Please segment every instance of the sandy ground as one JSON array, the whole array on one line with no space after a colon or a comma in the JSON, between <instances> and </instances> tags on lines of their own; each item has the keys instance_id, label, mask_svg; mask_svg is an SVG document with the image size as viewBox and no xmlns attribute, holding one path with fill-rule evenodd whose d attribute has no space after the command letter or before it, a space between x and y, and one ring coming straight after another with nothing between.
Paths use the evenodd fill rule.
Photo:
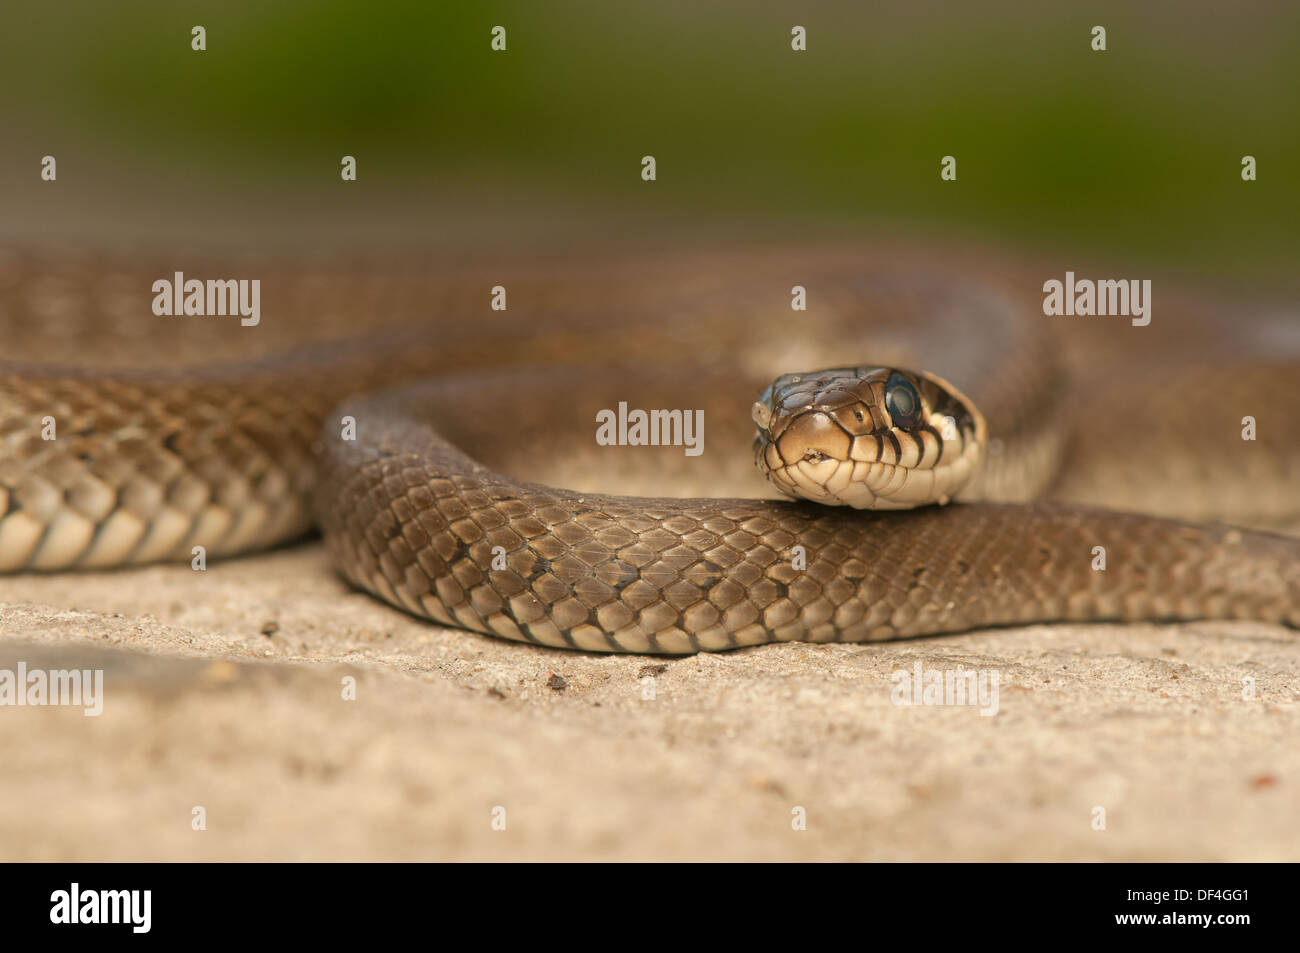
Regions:
<instances>
[{"instance_id":1,"label":"sandy ground","mask_svg":"<svg viewBox=\"0 0 1300 953\"><path fill-rule=\"evenodd\" d=\"M880 645L781 645L686 658L592 656L537 648L427 625L347 589L331 572L319 542L194 570L185 567L0 578L0 669L103 669L103 713L90 718L74 707L0 707L0 856L7 860L360 859L859 859L1300 860L1300 639L1287 630L1259 624L1034 627ZM894 672L914 670L976 669L998 673L997 714L985 717L975 706L896 706Z\"/></svg>"}]
</instances>

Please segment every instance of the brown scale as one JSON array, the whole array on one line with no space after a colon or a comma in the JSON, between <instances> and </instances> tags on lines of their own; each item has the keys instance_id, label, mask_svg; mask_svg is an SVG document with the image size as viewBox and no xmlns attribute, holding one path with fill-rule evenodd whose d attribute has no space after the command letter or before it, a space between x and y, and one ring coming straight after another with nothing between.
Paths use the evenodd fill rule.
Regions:
<instances>
[{"instance_id":1,"label":"brown scale","mask_svg":"<svg viewBox=\"0 0 1300 953\"><path fill-rule=\"evenodd\" d=\"M875 246L795 252L687 255L657 261L508 263L187 261L184 256L60 258L12 251L0 256L0 313L8 363L0 368L0 569L55 569L189 558L193 544L219 556L277 544L319 524L339 568L352 582L413 613L498 635L578 648L679 652L789 639L870 640L1031 621L1244 618L1298 625L1300 540L1052 502L972 503L900 513L856 512L772 499L751 465L753 395L790 367L833 367L848 360L927 369L959 385L988 420L990 456L968 497L1004 500L1085 499L1172 516L1293 523L1300 512L1295 365L1253 339L1247 318L1224 325L1168 310L1143 331L1048 321L1007 289L989 289L972 273L936 278L931 258ZM263 323L253 330L215 319L161 319L149 313L149 282L178 268L198 277L262 277ZM705 453L687 458L679 447L596 447L593 413L623 400L633 406L705 410ZM339 401L432 374L439 380L405 395ZM796 282L810 287L810 309L793 320L781 294ZM485 288L510 286L510 311L489 312ZM1258 440L1240 439L1244 415L1259 419ZM1107 572L1091 571L1094 547L1107 547ZM356 416L356 441L341 439L343 414ZM58 440L40 439L45 417L57 419ZM807 568L792 567L793 546L805 548Z\"/></svg>"}]
</instances>

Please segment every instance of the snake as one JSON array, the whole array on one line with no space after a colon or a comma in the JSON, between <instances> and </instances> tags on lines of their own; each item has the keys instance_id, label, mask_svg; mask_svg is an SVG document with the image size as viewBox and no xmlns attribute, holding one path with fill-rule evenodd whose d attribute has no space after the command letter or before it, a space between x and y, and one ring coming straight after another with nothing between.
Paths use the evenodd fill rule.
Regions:
<instances>
[{"instance_id":1,"label":"snake","mask_svg":"<svg viewBox=\"0 0 1300 953\"><path fill-rule=\"evenodd\" d=\"M69 251L21 245L0 252L0 572L93 570L234 557L320 534L337 571L353 587L433 623L543 646L580 651L685 654L779 642L868 642L1034 624L1236 619L1300 628L1300 407L1292 314L1165 289L1147 327L1109 317L1050 317L1041 309L1041 274L949 261L884 242L825 247L704 250L625 256L562 253L509 262L426 255L210 256L179 249ZM149 308L155 280L176 274L260 280L261 318L254 328L223 314L158 315ZM599 421L619 418L614 440L598 440ZM625 418L662 423L651 439ZM697 420L693 450L683 430Z\"/></svg>"}]
</instances>

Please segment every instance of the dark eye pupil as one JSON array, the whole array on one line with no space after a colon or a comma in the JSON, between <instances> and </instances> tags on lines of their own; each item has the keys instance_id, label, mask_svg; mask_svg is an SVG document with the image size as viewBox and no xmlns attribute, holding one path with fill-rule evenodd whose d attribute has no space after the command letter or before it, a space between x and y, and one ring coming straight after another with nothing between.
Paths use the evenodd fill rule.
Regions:
<instances>
[{"instance_id":1,"label":"dark eye pupil","mask_svg":"<svg viewBox=\"0 0 1300 953\"><path fill-rule=\"evenodd\" d=\"M886 407L894 421L895 425L902 426L908 426L915 421L912 419L919 409L919 399L912 385L895 374L888 383L886 394Z\"/></svg>"}]
</instances>

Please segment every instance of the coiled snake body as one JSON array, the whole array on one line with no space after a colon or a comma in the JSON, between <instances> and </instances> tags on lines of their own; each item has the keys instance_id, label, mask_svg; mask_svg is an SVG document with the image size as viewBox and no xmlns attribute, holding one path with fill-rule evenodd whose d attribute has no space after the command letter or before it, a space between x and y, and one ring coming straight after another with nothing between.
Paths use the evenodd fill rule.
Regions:
<instances>
[{"instance_id":1,"label":"coiled snake body","mask_svg":"<svg viewBox=\"0 0 1300 953\"><path fill-rule=\"evenodd\" d=\"M0 258L0 322L9 348L0 371L0 571L92 568L235 554L291 540L318 524L343 576L391 604L440 623L544 645L591 650L680 653L782 640L866 641L1031 622L1237 618L1300 626L1300 540L1258 527L1294 531L1300 511L1295 362L1277 346L1294 327L1237 315L1234 323L1173 302L1144 329L1106 318L1053 324L1021 286L958 272L943 279L902 253L859 248L510 271L337 264L198 263L9 252ZM783 500L753 471L753 415L772 426L773 407L750 408L755 396L781 374L871 362L882 395L898 368L924 369L961 388L988 422L985 461L951 505L882 512ZM155 317L148 308L152 280L182 270L191 275L262 278L262 322L251 329L228 317ZM703 412L703 454L687 455L681 446L598 446L596 415L620 407ZM904 484L903 462L941 454L917 428L900 444L876 417L856 411L874 490L837 492L853 504ZM913 398L930 404L947 393L904 371L912 391L890 396L889 414L910 423ZM837 472L824 447L799 447L800 460L842 488L854 463ZM509 309L489 310L491 287L509 288ZM826 405L816 412L836 446L842 439ZM808 311L791 312L789 290L807 288Z\"/></svg>"}]
</instances>

